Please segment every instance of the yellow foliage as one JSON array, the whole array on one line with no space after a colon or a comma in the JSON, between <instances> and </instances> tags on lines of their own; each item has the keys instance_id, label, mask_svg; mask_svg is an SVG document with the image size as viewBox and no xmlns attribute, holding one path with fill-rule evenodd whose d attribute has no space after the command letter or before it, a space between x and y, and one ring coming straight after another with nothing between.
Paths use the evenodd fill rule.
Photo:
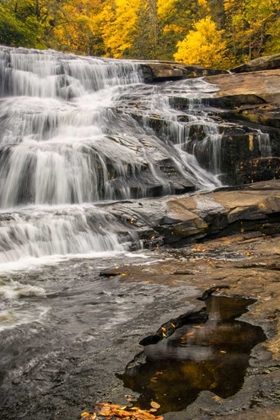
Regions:
<instances>
[{"instance_id":1,"label":"yellow foliage","mask_svg":"<svg viewBox=\"0 0 280 420\"><path fill-rule=\"evenodd\" d=\"M204 12L210 13L210 8L209 8L207 0L198 0L198 5L201 10L202 8Z\"/></svg>"},{"instance_id":2,"label":"yellow foliage","mask_svg":"<svg viewBox=\"0 0 280 420\"><path fill-rule=\"evenodd\" d=\"M94 2L90 2L87 0L80 0L78 1L69 1L64 5L63 12L64 19L53 30L54 37L58 48L64 51L73 51L79 53L83 53L90 54L90 49L93 37L100 34L100 23L99 14L98 14L102 7L101 0L97 0Z\"/></svg>"},{"instance_id":3,"label":"yellow foliage","mask_svg":"<svg viewBox=\"0 0 280 420\"><path fill-rule=\"evenodd\" d=\"M158 0L157 3L157 11L158 17L162 20L163 20L171 14L173 9L174 3L177 1L175 0Z\"/></svg>"},{"instance_id":4,"label":"yellow foliage","mask_svg":"<svg viewBox=\"0 0 280 420\"><path fill-rule=\"evenodd\" d=\"M126 49L132 45L134 39L133 34L137 20L137 13L139 9L141 1L139 0L115 0L115 2L107 3L101 14L103 30L102 29L102 34L106 50L106 55L118 58L122 57Z\"/></svg>"},{"instance_id":5,"label":"yellow foliage","mask_svg":"<svg viewBox=\"0 0 280 420\"><path fill-rule=\"evenodd\" d=\"M185 32L184 28L182 28L182 27L175 24L168 24L170 25L165 25L163 29L163 33L173 32L179 34Z\"/></svg>"},{"instance_id":6,"label":"yellow foliage","mask_svg":"<svg viewBox=\"0 0 280 420\"><path fill-rule=\"evenodd\" d=\"M233 9L233 7L234 9L236 5L236 1L234 0L224 0L224 7L225 11L229 11Z\"/></svg>"},{"instance_id":7,"label":"yellow foliage","mask_svg":"<svg viewBox=\"0 0 280 420\"><path fill-rule=\"evenodd\" d=\"M212 21L210 17L206 17L208 18L202 19L195 24L195 30L190 31L184 39L177 44L178 49L174 56L175 60L189 64L195 64L218 67L221 63L226 50L226 43L223 39L224 30L217 30L216 23Z\"/></svg>"}]
</instances>

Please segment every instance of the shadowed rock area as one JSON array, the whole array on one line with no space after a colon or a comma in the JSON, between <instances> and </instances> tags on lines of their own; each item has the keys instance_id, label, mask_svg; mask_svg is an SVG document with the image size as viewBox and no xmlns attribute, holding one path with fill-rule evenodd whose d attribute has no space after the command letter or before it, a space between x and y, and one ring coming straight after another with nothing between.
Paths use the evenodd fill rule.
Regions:
<instances>
[{"instance_id":1,"label":"shadowed rock area","mask_svg":"<svg viewBox=\"0 0 280 420\"><path fill-rule=\"evenodd\" d=\"M198 288L202 292L208 288L208 294L256 298L257 301L241 319L255 325L262 326L268 338L266 342L256 346L251 354L243 388L235 395L224 399L216 396L212 391L202 391L196 400L184 410L177 413L168 413L163 416L166 420L235 418L246 419L255 416L265 419L265 410L273 416L279 412L279 405L280 365L279 340L280 334L279 307L280 303L279 226L280 217L279 206L279 181L275 180L246 186L236 191L219 191L198 196L170 198L168 202L161 202L161 208L166 217L161 219L165 226L161 228L158 221L157 226L166 236L161 236L162 242L180 245L193 242L190 246L183 245L179 249L160 251L163 258L162 262L143 266L136 266L111 268L107 271L112 280L116 275L122 276L122 282L166 285L173 290L184 285ZM158 342L174 332L178 318L160 316L157 325L158 330L148 325L146 337L140 343L146 345ZM195 299L201 296L200 292L196 297L182 298L181 303L186 302L194 304L196 309L202 308ZM155 211L160 219L160 207ZM101 275L107 275L105 270ZM193 243L198 239L200 243Z\"/></svg>"},{"instance_id":2,"label":"shadowed rock area","mask_svg":"<svg viewBox=\"0 0 280 420\"><path fill-rule=\"evenodd\" d=\"M194 286L201 290L210 286L218 288L215 295L256 297L257 301L241 319L254 325L262 326L268 338L267 342L257 345L252 352L242 389L229 398L218 398L214 392L206 391L201 392L198 398L184 410L177 413L168 413L164 415L164 419L172 420L233 418L244 419L256 417L262 419L268 418L265 413L269 413L273 419L279 412L279 387L280 383L279 358L279 336L280 332L279 313L280 296L279 291L280 271L279 260L279 235L265 236L260 232L240 233L235 235L182 248L170 253L166 261L146 267L123 267L123 271L126 275L122 281L136 283L143 281L152 284L166 284L173 290L183 285ZM224 283L228 283L229 289L222 288L218 290ZM187 301L194 303L194 296ZM152 326L148 329L152 333ZM186 301L183 297L182 302Z\"/></svg>"},{"instance_id":3,"label":"shadowed rock area","mask_svg":"<svg viewBox=\"0 0 280 420\"><path fill-rule=\"evenodd\" d=\"M90 211L87 206L93 199L89 194L84 199L86 211L81 213L81 205L69 208L66 213L76 225L76 237L63 225L61 232L55 224L51 233L57 233L72 245L79 234L81 245L92 230L103 238L102 219L120 242L130 244L121 252L108 257L83 254L83 259L70 247L72 258L26 271L1 273L0 282L3 287L2 303L6 304L10 299L22 315L11 334L8 327L1 332L0 383L0 420L62 420L79 418L83 411L92 412L95 403L109 401L125 405L139 396L126 388L120 379L127 365L143 348L140 344L163 343L191 319L203 323L208 319L204 307L209 296L243 297L251 304L249 311L236 322L246 322L262 329L267 340L249 349L243 387L228 397L215 394L214 388L203 389L190 405L164 415L164 420L263 419L279 417L280 350L280 184L279 65L276 57L246 65L229 73L176 63L140 62L146 85L123 92L102 140L93 142L90 157L100 156L96 170L101 195ZM25 177L17 178L24 186L14 204L29 202L33 195L27 189L33 165L27 160ZM17 236L14 227L10 235L17 245L22 243L22 232L27 231L28 249L33 237L25 226L34 227L28 208ZM200 165L191 165L191 173L197 177L189 179L180 165L183 153L195 156ZM17 211L2 213L1 217L4 227L20 217L20 205ZM36 221L43 221L47 227L62 212L58 207L44 221L42 212L36 213ZM15 98L2 119L10 130L14 126L8 116L19 99ZM202 91L191 80L205 76L212 85L202 83ZM170 93L169 81L178 81L190 78L190 83L180 84ZM47 244L48 236L39 224L39 244ZM0 155L5 160L14 147L6 143ZM206 169L211 182L198 185L201 173L205 176ZM34 320L24 319L30 308L36 308ZM125 164L124 170L113 164L116 157ZM176 144L178 132L183 133L183 142ZM139 135L135 142L131 139L135 129ZM105 185L115 193L107 196ZM121 193L124 186L130 190L130 194ZM170 152L176 150L176 164ZM161 94L151 100L154 90ZM75 136L82 134L78 124ZM168 113L161 113L163 103ZM12 294L6 296L6 290L12 290ZM96 242L98 252L102 243ZM89 191L94 182L89 180ZM44 131L42 140L48 138ZM103 155L106 144L106 160Z\"/></svg>"},{"instance_id":4,"label":"shadowed rock area","mask_svg":"<svg viewBox=\"0 0 280 420\"><path fill-rule=\"evenodd\" d=\"M138 344L143 338L153 335L163 327L167 330L171 320L182 320L183 314L198 313L205 306L205 302L197 300L207 289L214 295L239 296L258 300L242 318L242 320L262 327L268 339L254 348L251 354L242 389L229 398L218 398L212 391L202 391L196 400L183 411L165 414L164 420L182 420L227 418L234 415L244 420L254 413L265 419L264 412L276 413L279 405L280 367L279 341L280 337L280 296L279 233L280 211L279 180L250 185L236 191L221 191L190 197L173 197L155 200L148 199L107 205L124 217L134 217L132 227L146 238L146 245L153 247L160 243L182 246L178 248L162 247L152 253L153 260L124 261L112 266L109 261L102 261L103 268L97 273L90 259L82 263L67 263L30 275L13 276L14 281L43 282L47 294L35 301L47 307L51 304L52 309L48 316L49 324L33 324L33 329L21 327L11 338L8 331L2 334L1 385L1 420L16 420L20 418L28 420L78 418L82 411L92 411L95 403L109 401L127 405L126 396L131 393L114 374L123 374L127 362L144 348ZM19 345L21 350L14 359Z\"/></svg>"},{"instance_id":5,"label":"shadowed rock area","mask_svg":"<svg viewBox=\"0 0 280 420\"><path fill-rule=\"evenodd\" d=\"M158 245L165 245L176 247L212 238L227 236L240 232L252 232L257 231L266 234L273 234L279 232L280 226L280 180L272 180L243 186L236 190L225 188L210 193L187 196L164 197L156 199L148 199L141 201L132 201L125 203L108 204L106 208L118 218L126 222L132 231L137 232L142 240L145 248L152 248Z\"/></svg>"},{"instance_id":6,"label":"shadowed rock area","mask_svg":"<svg viewBox=\"0 0 280 420\"><path fill-rule=\"evenodd\" d=\"M177 80L187 78L205 77L208 82L216 86L220 89L212 98L202 99L202 104L207 108L210 116L220 124L220 141L221 155L219 159L219 167L223 182L232 185L236 185L274 178L279 178L280 170L280 124L279 120L280 110L279 106L280 100L280 62L279 55L274 55L253 60L228 72L170 62L148 62L141 64L145 82L163 82L167 80ZM201 125L197 124L190 132L190 140L187 148L190 153L194 150L200 165L209 170L213 170L213 162L211 162L212 147L210 144L205 146L206 133ZM185 97L173 97L170 104L177 110L186 111L189 105ZM156 132L161 132L162 122L153 121L153 127ZM260 132L269 136L270 140L269 147L264 136L260 139ZM262 139L262 146L259 144Z\"/></svg>"}]
</instances>

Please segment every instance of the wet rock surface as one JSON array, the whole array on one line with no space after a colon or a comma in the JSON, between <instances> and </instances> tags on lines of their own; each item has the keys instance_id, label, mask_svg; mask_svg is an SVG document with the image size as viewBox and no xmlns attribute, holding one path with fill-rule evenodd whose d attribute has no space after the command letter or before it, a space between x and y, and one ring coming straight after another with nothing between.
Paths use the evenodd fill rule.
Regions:
<instances>
[{"instance_id":1,"label":"wet rock surface","mask_svg":"<svg viewBox=\"0 0 280 420\"><path fill-rule=\"evenodd\" d=\"M241 319L253 324L262 326L268 338L267 342L258 345L252 352L243 387L237 394L228 398L218 398L214 392L203 391L194 403L181 412L165 414L163 418L173 420L178 419L251 418L255 415L265 419L265 410L273 417L279 410L279 394L277 390L280 382L279 359L279 280L279 236L264 236L259 232L252 234L242 234L196 245L190 248L184 248L172 253L176 259L175 267L173 259L149 267L149 278L145 281L167 284L174 288L184 283L200 288L227 283L231 287L218 292L228 296L241 296L254 297L258 300ZM138 267L130 267L124 281L138 282L143 275ZM195 275L177 275L175 269L179 271L191 269L196 271Z\"/></svg>"},{"instance_id":2,"label":"wet rock surface","mask_svg":"<svg viewBox=\"0 0 280 420\"><path fill-rule=\"evenodd\" d=\"M172 230L178 222L182 224L177 243L181 243L183 226L191 227L192 243L178 249L167 246L148 253L145 258L125 259L119 258L112 267L112 261L101 260L97 266L90 260L68 263L20 276L21 283L37 284L42 281L47 295L40 297L27 297L22 299L34 300L48 310L46 318L28 325L18 326L12 336L8 331L2 332L0 373L1 385L1 420L19 419L44 420L78 418L82 411L91 411L96 402L110 401L121 404L127 404L126 395L131 393L116 376L123 373L128 362L144 348L138 343L146 337L154 335L163 326L167 329L171 320L178 319L184 314L199 312L205 305L205 301L196 300L207 290L213 291L212 295L241 296L258 300L240 320L262 327L267 337L267 341L256 346L251 354L243 388L236 394L228 398L218 398L214 392L202 391L196 400L183 411L165 414L164 419L195 419L230 418L235 415L245 419L253 413L264 415L264 411L275 413L279 405L280 365L279 341L280 327L280 280L279 249L280 239L277 229L279 225L279 180L267 183L253 184L237 191L220 191L206 195L170 198L157 206L158 227L162 222L166 232ZM203 243L194 243L200 234L195 231L203 228L204 234ZM147 227L139 224L138 228L147 231ZM222 238L216 234L223 228ZM133 201L131 206L143 207ZM159 212L159 207L165 215L163 219ZM207 228L210 235L210 241L205 233ZM228 225L236 226L234 230L228 229ZM145 205L150 200L142 200ZM151 212L155 214L151 203Z\"/></svg>"},{"instance_id":3,"label":"wet rock surface","mask_svg":"<svg viewBox=\"0 0 280 420\"><path fill-rule=\"evenodd\" d=\"M186 150L190 153L194 153L201 166L208 170L216 171L218 165L222 181L231 185L236 185L279 177L280 168L278 160L274 160L272 167L267 171L264 162L255 166L253 173L258 175L250 179L250 168L252 159L264 159L268 157L279 158L280 150L280 125L279 121L280 83L279 54L274 56L262 57L235 68L228 72L208 69L197 66L190 66L173 62L147 62L142 64L144 79L147 83L159 83L170 80L205 77L208 82L220 89L212 98L202 98L201 108L207 110L209 116L219 124L220 143L221 155L218 162L212 160L214 142L207 142L208 133L204 126L198 122L190 126L189 140ZM187 99L181 96L175 96L170 99L170 105L177 110L183 110L181 121L188 122L186 114L190 104ZM157 134L161 136L166 121L151 117L150 125ZM260 133L270 136L269 149L263 150L260 144ZM246 172L240 170L240 166L249 168ZM135 115L136 120L141 123L139 116Z\"/></svg>"},{"instance_id":4,"label":"wet rock surface","mask_svg":"<svg viewBox=\"0 0 280 420\"><path fill-rule=\"evenodd\" d=\"M150 60L145 62L141 60L141 65L144 81L148 83L151 82L163 82L167 80L176 80L186 78L193 78L224 73L227 73L222 70L217 70L196 65L186 65L182 63L176 62L157 61L157 60L152 61Z\"/></svg>"},{"instance_id":5,"label":"wet rock surface","mask_svg":"<svg viewBox=\"0 0 280 420\"><path fill-rule=\"evenodd\" d=\"M138 233L146 248L152 248L158 245L177 247L209 238L221 237L240 232L252 232L257 231L267 234L279 232L280 214L280 205L279 180L272 180L242 186L238 189L228 188L222 188L211 193L186 196L163 197L156 200L150 199L139 201L131 201L129 206L125 203L120 202L106 206L114 214L114 218L121 218L126 221L131 230Z\"/></svg>"},{"instance_id":6,"label":"wet rock surface","mask_svg":"<svg viewBox=\"0 0 280 420\"><path fill-rule=\"evenodd\" d=\"M173 320L180 320L184 314L200 313L205 303L197 300L207 290L230 296L248 297L258 300L241 319L263 328L268 340L256 346L252 351L243 388L231 397L222 398L210 391L202 391L196 400L182 411L165 413L165 420L234 418L242 419L274 417L279 415L280 361L280 288L279 244L280 240L280 181L276 179L257 183L250 182L279 177L279 107L280 89L278 69L257 71L248 73L208 75L215 73L209 69L173 64L154 63L143 69L147 82L162 82L184 78L208 76L208 81L220 87L220 92L213 98L216 88L204 97L201 103L210 112L210 124L218 120L222 150L220 168L229 185L248 183L244 186L222 188L212 192L189 196L139 199L97 204L110 212L116 233L124 237L129 233L141 238L144 246L149 250L143 259L127 255L113 260L100 259L97 264L89 260L77 260L25 274L13 275L7 280L37 286L43 283L45 295L21 295L20 303L31 303L41 308L44 315L28 325L19 324L11 335L8 329L1 334L0 386L0 420L59 420L79 418L81 411L91 411L96 402L111 401L127 405L126 395L130 392L116 375L122 375L127 364L143 348L138 344L146 337L160 337L162 342ZM186 182L169 159L168 147L164 147L164 153L157 158L158 166L169 182L169 194L193 191L196 186L193 182ZM209 159L213 151L210 146L200 147L207 133L201 118L190 126L190 143L185 146L187 151L198 150L197 157L203 167L212 170L216 164ZM151 140L143 142L148 149L157 150L152 141L153 132L161 134L164 140L164 119L150 115ZM164 185L151 181L151 171L142 165L143 180L152 197L164 193ZM183 110L177 121L188 123L188 117L184 111L191 104L186 98L171 96L170 105L177 110ZM259 136L260 129L271 138L272 157L266 153L262 157ZM132 118L141 123L138 111L142 105L131 95ZM139 187L129 171L126 181L136 191L131 197L138 197ZM110 137L110 141L122 142L132 155L139 151L127 144L124 139ZM115 179L112 173L111 183L122 186L123 179ZM119 114L131 108L119 105ZM204 115L204 108L196 110L198 116ZM11 216L2 214L3 221Z\"/></svg>"},{"instance_id":7,"label":"wet rock surface","mask_svg":"<svg viewBox=\"0 0 280 420\"><path fill-rule=\"evenodd\" d=\"M209 99L209 105L213 107L213 111L216 116L236 124L247 133L252 138L257 138L253 130L258 130L269 135L271 147L271 155L267 154L270 157L279 157L280 151L280 136L279 113L280 93L279 74L280 76L279 63L279 54L278 56L264 57L253 61L233 70L232 74L211 76L207 78L208 81L218 85L220 89L213 99ZM255 159L260 157L254 155L255 146L248 142L247 147L245 138L243 144L240 150L240 138L239 133L232 133L231 138L231 144L226 141L222 147L226 157L228 150L231 155L231 160L224 163L223 170L231 176L231 183L245 183L249 182L250 163L251 159ZM274 167L269 175L263 167L256 165L255 170L250 172L257 175L256 179L269 179L270 176L277 178L279 177L279 162L274 161ZM245 174L239 167L245 162L248 169ZM243 156L240 160L238 154L241 149Z\"/></svg>"}]
</instances>

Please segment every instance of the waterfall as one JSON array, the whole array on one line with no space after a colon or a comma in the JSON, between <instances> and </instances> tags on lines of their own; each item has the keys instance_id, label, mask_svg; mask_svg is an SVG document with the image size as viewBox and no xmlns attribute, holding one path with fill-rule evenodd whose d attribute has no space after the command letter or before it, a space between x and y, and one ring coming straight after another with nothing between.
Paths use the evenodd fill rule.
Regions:
<instances>
[{"instance_id":1,"label":"waterfall","mask_svg":"<svg viewBox=\"0 0 280 420\"><path fill-rule=\"evenodd\" d=\"M205 139L210 138L213 145L213 160L218 159L219 134L215 125L199 108L200 98L212 96L213 88L201 79L166 83L157 86L143 84L140 64L132 61L82 57L50 51L41 51L0 47L0 207L0 265L28 258L42 258L46 256L88 254L95 252L127 250L134 236L115 216L97 206L99 201L141 198L187 191L191 189L212 189L221 185L219 179L218 160L214 164L215 170L211 172L201 168L189 143L189 134L193 127L203 127ZM172 107L173 96L186 97L189 104L187 112L180 112ZM166 169L166 162L172 170L173 177Z\"/></svg>"}]
</instances>

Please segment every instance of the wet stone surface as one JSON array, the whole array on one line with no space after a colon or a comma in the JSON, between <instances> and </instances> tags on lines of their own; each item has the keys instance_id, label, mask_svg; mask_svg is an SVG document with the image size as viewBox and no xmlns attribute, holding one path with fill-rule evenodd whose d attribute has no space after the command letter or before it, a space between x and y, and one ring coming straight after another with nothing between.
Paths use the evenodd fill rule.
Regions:
<instances>
[{"instance_id":1,"label":"wet stone surface","mask_svg":"<svg viewBox=\"0 0 280 420\"><path fill-rule=\"evenodd\" d=\"M248 312L237 319L238 333L249 323L262 328L268 339L252 349L253 343L247 348L241 380L230 396L218 392L213 377L207 379L208 388L198 382L196 390L201 391L198 396L194 395L185 409L180 405L179 412L162 402L165 420L228 418L234 415L247 419L251 412L261 413L264 408L274 414L280 401L277 391L280 385L279 328L279 311L280 305L279 236L269 237L257 232L210 241L173 251L163 250L149 253L149 258L128 259L128 257L116 259L112 267L112 260L84 261L74 261L46 268L25 277L21 274L20 283L29 282L34 285L44 285L45 296L22 297L22 302L35 302L49 310L43 318L26 325L20 325L12 331L8 329L1 332L1 356L0 371L1 393L0 418L4 420L25 419L32 420L77 419L82 411L91 411L95 403L109 401L120 404L127 404L126 395L130 394L135 401L141 396L124 387L122 382L116 375L124 374L126 366L144 348L138 344L143 338L155 333L161 326L187 312L198 311L205 306L205 302L197 300L207 288L227 285L231 288L218 291L213 295L234 296L257 299ZM202 368L191 363L180 375L195 379ZM214 350L222 363L229 352L222 340ZM177 352L182 343L180 329L169 338ZM203 340L203 329L194 329L194 333L186 338L191 341L193 335L199 346ZM210 356L204 363L213 374L214 362ZM176 377L178 368L167 366L170 378ZM165 369L157 369L148 373L149 379ZM110 277L99 276L100 271L105 272L107 267L110 272ZM191 326L186 326L182 336L192 333ZM231 377L232 373L228 368L219 374ZM163 339L158 343L165 348L167 340ZM183 350L190 350L187 342ZM239 337L238 342L243 343L243 336ZM158 381L162 381L163 375L159 375ZM181 363L178 359L171 362ZM227 260L231 252L233 257Z\"/></svg>"}]
</instances>

